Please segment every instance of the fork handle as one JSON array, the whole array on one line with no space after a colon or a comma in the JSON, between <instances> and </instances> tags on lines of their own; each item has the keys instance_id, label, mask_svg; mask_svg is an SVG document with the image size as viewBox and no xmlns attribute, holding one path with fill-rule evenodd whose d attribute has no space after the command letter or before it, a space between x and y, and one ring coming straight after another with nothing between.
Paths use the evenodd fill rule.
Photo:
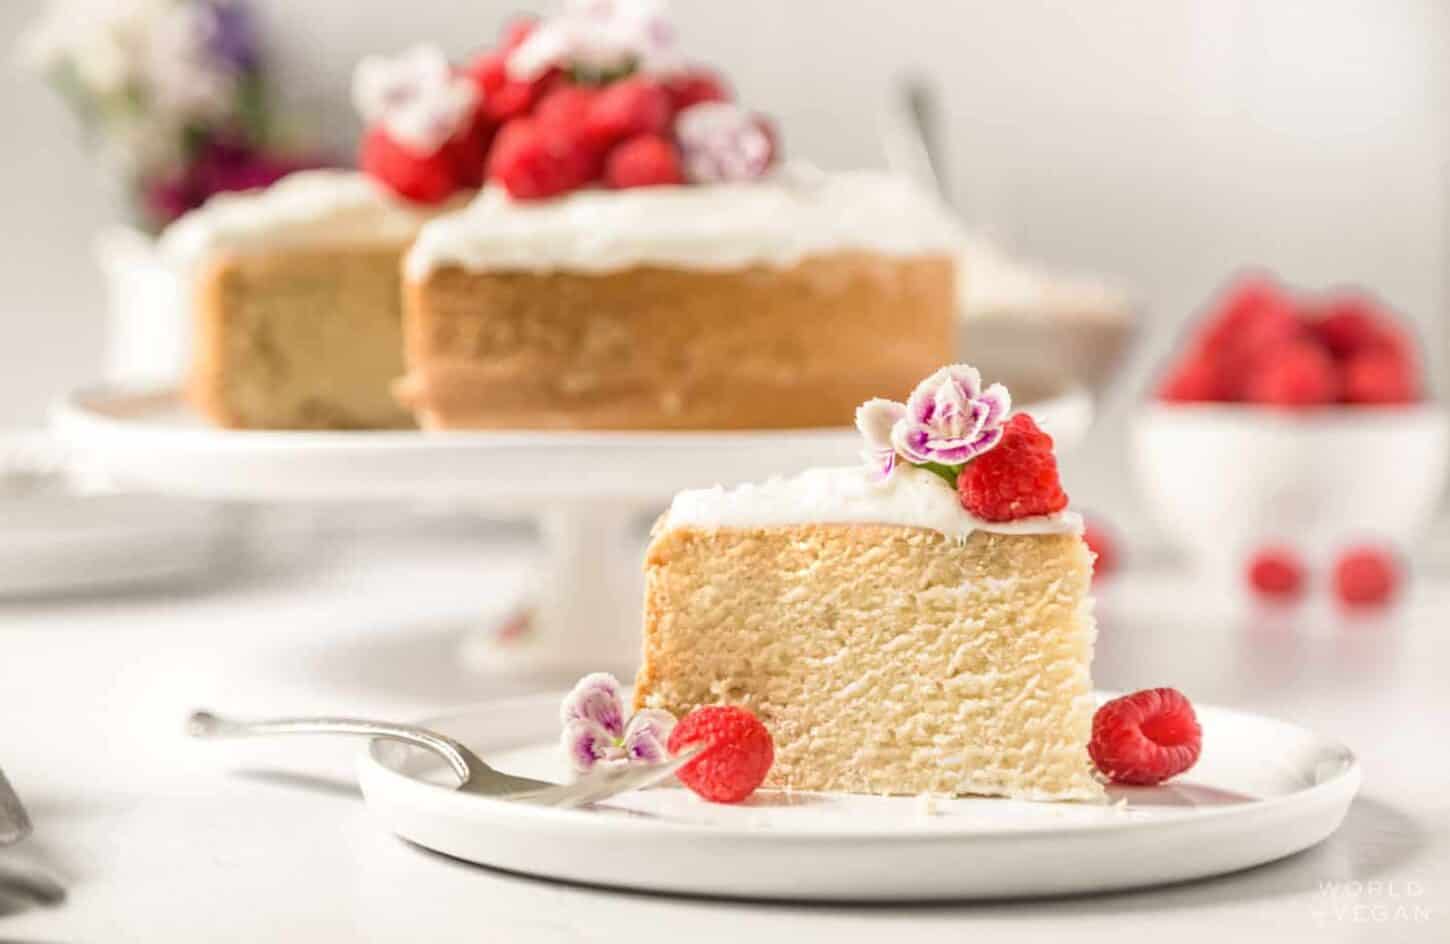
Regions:
<instances>
[{"instance_id":1,"label":"fork handle","mask_svg":"<svg viewBox=\"0 0 1450 944\"><path fill-rule=\"evenodd\" d=\"M224 718L208 711L194 711L187 720L186 731L193 737L209 739L303 734L346 735L396 740L428 750L443 759L464 784L479 771L480 763L468 749L454 739L423 728L371 720L341 717L310 717L247 721Z\"/></svg>"}]
</instances>

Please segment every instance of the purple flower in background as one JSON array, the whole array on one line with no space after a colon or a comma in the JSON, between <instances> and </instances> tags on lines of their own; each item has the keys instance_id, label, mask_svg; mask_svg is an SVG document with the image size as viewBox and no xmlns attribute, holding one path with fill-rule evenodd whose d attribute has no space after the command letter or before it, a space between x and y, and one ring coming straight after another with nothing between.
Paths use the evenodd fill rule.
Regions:
<instances>
[{"instance_id":1,"label":"purple flower in background","mask_svg":"<svg viewBox=\"0 0 1450 944\"><path fill-rule=\"evenodd\" d=\"M242 0L208 0L211 24L207 45L212 55L239 73L253 72L260 66L260 38L256 19L250 7Z\"/></svg>"},{"instance_id":2,"label":"purple flower in background","mask_svg":"<svg viewBox=\"0 0 1450 944\"><path fill-rule=\"evenodd\" d=\"M996 446L1002 437L1004 424L1011 409L1011 399L1005 387L995 383L983 391L979 371L967 365L952 365L939 370L918 385L907 401L905 415L892 429L892 441L897 451L913 463L934 463L946 466L959 466Z\"/></svg>"},{"instance_id":3,"label":"purple flower in background","mask_svg":"<svg viewBox=\"0 0 1450 944\"><path fill-rule=\"evenodd\" d=\"M587 772L598 764L659 763L667 758L667 743L676 721L669 712L658 709L643 709L626 720L626 711L619 682L609 673L593 673L581 679L565 699L561 707L562 734L561 745L572 767L579 772Z\"/></svg>"}]
</instances>

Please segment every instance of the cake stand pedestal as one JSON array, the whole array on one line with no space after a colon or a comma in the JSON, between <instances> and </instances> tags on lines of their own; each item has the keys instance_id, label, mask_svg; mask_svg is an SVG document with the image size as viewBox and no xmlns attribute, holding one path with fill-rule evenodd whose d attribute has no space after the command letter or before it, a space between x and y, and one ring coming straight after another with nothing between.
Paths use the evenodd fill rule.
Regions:
<instances>
[{"instance_id":1,"label":"cake stand pedestal","mask_svg":"<svg viewBox=\"0 0 1450 944\"><path fill-rule=\"evenodd\" d=\"M431 501L536 518L545 551L546 569L526 633L474 633L463 648L468 663L503 673L549 678L602 669L630 670L639 650L640 608L639 528L680 489L757 480L814 466L858 463L859 437L853 429L695 432L437 432L399 431L337 432L224 430L206 426L174 392L111 387L83 389L61 400L52 411L53 430L79 461L102 474L117 488L212 499L259 501ZM1065 446L1085 434L1092 412L1086 393L1074 392L1024 407Z\"/></svg>"}]
</instances>

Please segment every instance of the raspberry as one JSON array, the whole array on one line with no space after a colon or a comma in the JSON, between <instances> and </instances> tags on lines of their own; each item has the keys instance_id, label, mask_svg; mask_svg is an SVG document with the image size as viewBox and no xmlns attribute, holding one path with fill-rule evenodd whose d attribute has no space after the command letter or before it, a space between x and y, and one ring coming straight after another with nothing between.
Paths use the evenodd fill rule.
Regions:
<instances>
[{"instance_id":1,"label":"raspberry","mask_svg":"<svg viewBox=\"0 0 1450 944\"><path fill-rule=\"evenodd\" d=\"M619 145L607 157L604 170L604 180L609 187L620 189L640 187L683 184L684 179L678 152L673 143L659 135L641 135L632 138Z\"/></svg>"},{"instance_id":2,"label":"raspberry","mask_svg":"<svg viewBox=\"0 0 1450 944\"><path fill-rule=\"evenodd\" d=\"M1395 555L1385 550L1370 545L1348 549L1340 557L1334 569L1334 585L1337 596L1343 603L1353 606L1378 606L1388 603L1397 592L1400 581L1400 571Z\"/></svg>"},{"instance_id":3,"label":"raspberry","mask_svg":"<svg viewBox=\"0 0 1450 944\"><path fill-rule=\"evenodd\" d=\"M540 100L532 115L539 123L578 131L584 128L591 108L599 93L597 89L585 86L566 84L551 91Z\"/></svg>"},{"instance_id":4,"label":"raspberry","mask_svg":"<svg viewBox=\"0 0 1450 944\"><path fill-rule=\"evenodd\" d=\"M1114 699L1101 706L1094 716L1089 753L1098 769L1116 784L1153 785L1184 772L1197 762L1201 750L1202 732L1192 707L1184 695L1172 688L1159 688L1141 691Z\"/></svg>"},{"instance_id":5,"label":"raspberry","mask_svg":"<svg viewBox=\"0 0 1450 944\"><path fill-rule=\"evenodd\" d=\"M1005 427L1003 438L996 447L967 463L958 477L958 492L963 505L969 512L984 520L1001 522L1057 512L1067 507L1068 499L1061 486L1051 437L1040 430L1029 414L1019 413L1012 416Z\"/></svg>"},{"instance_id":6,"label":"raspberry","mask_svg":"<svg viewBox=\"0 0 1450 944\"><path fill-rule=\"evenodd\" d=\"M1337 359L1344 360L1369 351L1388 351L1392 353L1407 354L1411 346L1398 325L1370 300L1358 295L1346 295L1329 301L1322 306L1320 316L1312 324L1313 333Z\"/></svg>"},{"instance_id":7,"label":"raspberry","mask_svg":"<svg viewBox=\"0 0 1450 944\"><path fill-rule=\"evenodd\" d=\"M531 119L514 119L500 130L490 157L488 177L502 184L512 197L519 200L544 199L577 189L592 180L597 170L597 159L581 139L560 128L544 126Z\"/></svg>"},{"instance_id":8,"label":"raspberry","mask_svg":"<svg viewBox=\"0 0 1450 944\"><path fill-rule=\"evenodd\" d=\"M718 803L737 803L748 797L763 782L774 761L774 747L770 732L752 712L737 706L702 706L692 711L674 727L668 743L668 750L675 755L691 744L704 743L706 749L678 771L679 780L704 799Z\"/></svg>"},{"instance_id":9,"label":"raspberry","mask_svg":"<svg viewBox=\"0 0 1450 944\"><path fill-rule=\"evenodd\" d=\"M1240 359L1299 336L1303 331L1293 301L1279 284L1266 276L1252 275L1240 279L1224 295L1202 330L1200 340L1202 351L1215 358Z\"/></svg>"},{"instance_id":10,"label":"raspberry","mask_svg":"<svg viewBox=\"0 0 1450 944\"><path fill-rule=\"evenodd\" d=\"M412 201L425 204L441 203L461 188L454 159L446 147L430 155L419 155L399 145L380 127L374 127L364 134L360 149L359 165L364 172L381 181L400 196Z\"/></svg>"},{"instance_id":11,"label":"raspberry","mask_svg":"<svg viewBox=\"0 0 1450 944\"><path fill-rule=\"evenodd\" d=\"M646 77L633 76L604 87L595 100L585 123L584 131L588 138L602 148L608 148L636 134L666 134L674 115L674 108L670 94L664 86Z\"/></svg>"},{"instance_id":12,"label":"raspberry","mask_svg":"<svg viewBox=\"0 0 1450 944\"><path fill-rule=\"evenodd\" d=\"M476 189L482 185L485 179L488 154L497 128L480 110L463 129L445 144L443 149L453 169L454 178L461 188Z\"/></svg>"},{"instance_id":13,"label":"raspberry","mask_svg":"<svg viewBox=\"0 0 1450 944\"><path fill-rule=\"evenodd\" d=\"M1417 370L1399 354L1383 349L1365 351L1352 356L1343 364L1343 400L1355 404L1402 405L1419 401L1419 387Z\"/></svg>"},{"instance_id":14,"label":"raspberry","mask_svg":"<svg viewBox=\"0 0 1450 944\"><path fill-rule=\"evenodd\" d=\"M500 33L499 48L503 53L511 53L521 45L532 33L537 26L537 19L526 16L516 18L505 24Z\"/></svg>"},{"instance_id":15,"label":"raspberry","mask_svg":"<svg viewBox=\"0 0 1450 944\"><path fill-rule=\"evenodd\" d=\"M1339 377L1332 359L1320 345L1311 341L1295 341L1265 355L1246 388L1247 398L1254 402L1288 408L1299 408L1323 405L1337 401L1339 394Z\"/></svg>"},{"instance_id":16,"label":"raspberry","mask_svg":"<svg viewBox=\"0 0 1450 944\"><path fill-rule=\"evenodd\" d=\"M730 101L733 97L728 85L720 76L709 70L696 68L689 70L670 79L667 85L675 110L680 111L693 105L705 102L719 102Z\"/></svg>"},{"instance_id":17,"label":"raspberry","mask_svg":"<svg viewBox=\"0 0 1450 944\"><path fill-rule=\"evenodd\" d=\"M1160 400L1167 402L1185 403L1202 402L1216 402L1230 399L1227 387L1223 382L1217 367L1207 356L1195 354L1187 357L1174 366L1158 388L1157 395Z\"/></svg>"},{"instance_id":18,"label":"raspberry","mask_svg":"<svg viewBox=\"0 0 1450 944\"><path fill-rule=\"evenodd\" d=\"M482 91L482 108L485 115L497 125L528 114L542 93L555 80L552 73L526 83L509 78L506 71L507 49L484 54L470 65L466 71Z\"/></svg>"},{"instance_id":19,"label":"raspberry","mask_svg":"<svg viewBox=\"0 0 1450 944\"><path fill-rule=\"evenodd\" d=\"M1084 541L1095 556L1093 571L1093 583L1110 575L1118 569L1119 560L1115 541L1110 532L1100 521L1087 520L1082 537Z\"/></svg>"},{"instance_id":20,"label":"raspberry","mask_svg":"<svg viewBox=\"0 0 1450 944\"><path fill-rule=\"evenodd\" d=\"M1298 556L1288 547L1270 546L1260 550L1252 556L1248 564L1246 575L1249 585L1256 594L1263 598L1277 600L1292 600L1302 595L1305 581L1305 570Z\"/></svg>"}]
</instances>

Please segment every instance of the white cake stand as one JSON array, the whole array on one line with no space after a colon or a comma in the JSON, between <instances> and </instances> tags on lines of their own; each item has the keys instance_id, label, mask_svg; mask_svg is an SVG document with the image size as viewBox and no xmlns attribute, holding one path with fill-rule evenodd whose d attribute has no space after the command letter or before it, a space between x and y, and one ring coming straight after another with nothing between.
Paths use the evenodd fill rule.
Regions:
<instances>
[{"instance_id":1,"label":"white cake stand","mask_svg":"<svg viewBox=\"0 0 1450 944\"><path fill-rule=\"evenodd\" d=\"M186 408L177 392L100 387L81 390L63 399L51 412L54 431L82 462L105 473L116 486L200 498L260 501L445 500L493 511L535 517L548 560L529 631L520 641L500 642L497 634L481 634L468 645L469 660L511 673L544 678L600 669L628 670L637 650L640 621L638 525L642 516L661 509L680 488L739 483L797 471L809 466L859 462L858 434L849 428L735 432L350 432L242 431L211 428ZM1093 411L1086 393L1071 390L1063 396L1024 407L1065 446L1083 436Z\"/></svg>"}]
</instances>

